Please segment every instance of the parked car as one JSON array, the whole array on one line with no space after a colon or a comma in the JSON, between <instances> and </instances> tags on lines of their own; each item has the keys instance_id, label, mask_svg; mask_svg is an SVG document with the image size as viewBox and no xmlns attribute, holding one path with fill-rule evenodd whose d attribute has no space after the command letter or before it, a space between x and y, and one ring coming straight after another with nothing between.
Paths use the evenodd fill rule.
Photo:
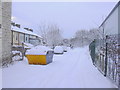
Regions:
<instances>
[{"instance_id":1,"label":"parked car","mask_svg":"<svg viewBox=\"0 0 120 90\"><path fill-rule=\"evenodd\" d=\"M67 52L67 46L61 46L63 47L63 51L66 52Z\"/></svg>"},{"instance_id":2,"label":"parked car","mask_svg":"<svg viewBox=\"0 0 120 90\"><path fill-rule=\"evenodd\" d=\"M61 46L56 46L54 49L54 54L63 54L64 52L63 47Z\"/></svg>"}]
</instances>

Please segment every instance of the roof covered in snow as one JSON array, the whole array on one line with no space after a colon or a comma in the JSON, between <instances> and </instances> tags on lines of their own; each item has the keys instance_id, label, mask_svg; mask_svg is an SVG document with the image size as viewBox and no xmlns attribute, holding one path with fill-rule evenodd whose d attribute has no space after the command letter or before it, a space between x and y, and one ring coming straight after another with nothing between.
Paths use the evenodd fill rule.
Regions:
<instances>
[{"instance_id":1,"label":"roof covered in snow","mask_svg":"<svg viewBox=\"0 0 120 90\"><path fill-rule=\"evenodd\" d=\"M41 36L33 32L25 30L24 28L19 28L15 26L11 26L11 30L14 31L26 34L32 35L42 38Z\"/></svg>"}]
</instances>

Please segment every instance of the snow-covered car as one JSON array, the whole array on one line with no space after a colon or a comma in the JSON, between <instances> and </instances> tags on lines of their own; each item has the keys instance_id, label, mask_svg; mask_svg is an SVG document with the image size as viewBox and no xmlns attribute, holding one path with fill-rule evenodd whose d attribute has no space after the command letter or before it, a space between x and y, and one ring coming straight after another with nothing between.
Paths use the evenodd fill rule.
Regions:
<instances>
[{"instance_id":1,"label":"snow-covered car","mask_svg":"<svg viewBox=\"0 0 120 90\"><path fill-rule=\"evenodd\" d=\"M61 46L56 46L54 49L54 54L63 54L64 52L63 47Z\"/></svg>"},{"instance_id":2,"label":"snow-covered car","mask_svg":"<svg viewBox=\"0 0 120 90\"><path fill-rule=\"evenodd\" d=\"M65 53L66 51L67 53L67 46L62 46Z\"/></svg>"}]
</instances>

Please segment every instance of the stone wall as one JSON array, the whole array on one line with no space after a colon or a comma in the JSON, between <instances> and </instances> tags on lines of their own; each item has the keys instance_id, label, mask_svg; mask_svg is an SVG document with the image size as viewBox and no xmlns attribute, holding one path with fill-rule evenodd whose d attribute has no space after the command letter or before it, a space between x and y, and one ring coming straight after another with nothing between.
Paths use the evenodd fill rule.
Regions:
<instances>
[{"instance_id":1,"label":"stone wall","mask_svg":"<svg viewBox=\"0 0 120 90\"><path fill-rule=\"evenodd\" d=\"M9 2L2 2L2 62L3 64L8 63L12 62L11 61L11 4L13 3Z\"/></svg>"},{"instance_id":2,"label":"stone wall","mask_svg":"<svg viewBox=\"0 0 120 90\"><path fill-rule=\"evenodd\" d=\"M0 26L0 65L1 67L2 59L2 30ZM2 4L0 0L0 25L1 27L2 19Z\"/></svg>"}]
</instances>

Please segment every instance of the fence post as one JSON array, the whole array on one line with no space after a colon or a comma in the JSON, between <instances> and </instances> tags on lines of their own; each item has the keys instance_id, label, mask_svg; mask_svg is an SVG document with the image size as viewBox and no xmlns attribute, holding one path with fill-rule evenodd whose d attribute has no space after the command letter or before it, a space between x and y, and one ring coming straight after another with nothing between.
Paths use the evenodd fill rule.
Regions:
<instances>
[{"instance_id":1,"label":"fence post","mask_svg":"<svg viewBox=\"0 0 120 90\"><path fill-rule=\"evenodd\" d=\"M106 45L105 56L105 72L104 76L108 75L107 74L107 54L108 48L108 44L107 40L108 36L106 34L106 43L105 41Z\"/></svg>"}]
</instances>

